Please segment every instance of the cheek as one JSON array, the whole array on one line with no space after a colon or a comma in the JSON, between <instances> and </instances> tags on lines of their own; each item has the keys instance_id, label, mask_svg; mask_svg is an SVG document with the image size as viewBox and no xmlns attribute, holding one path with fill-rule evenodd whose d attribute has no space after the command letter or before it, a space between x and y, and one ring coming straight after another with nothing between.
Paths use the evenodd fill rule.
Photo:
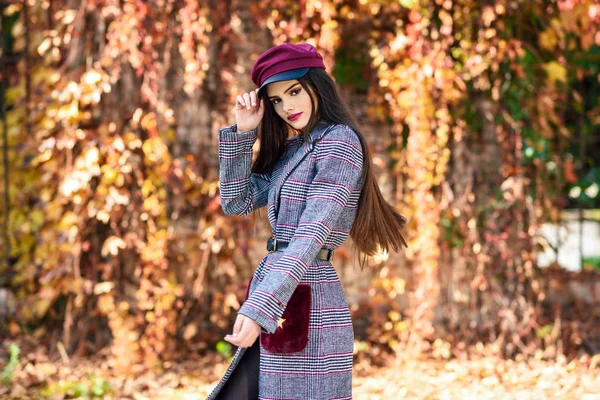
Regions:
<instances>
[{"instance_id":1,"label":"cheek","mask_svg":"<svg viewBox=\"0 0 600 400\"><path fill-rule=\"evenodd\" d=\"M312 113L312 102L310 101L310 97L307 96L302 102L302 108L303 108L308 111Z\"/></svg>"},{"instance_id":2,"label":"cheek","mask_svg":"<svg viewBox=\"0 0 600 400\"><path fill-rule=\"evenodd\" d=\"M312 103L310 98L307 94L302 100L302 104L303 108L307 109L308 110L312 110Z\"/></svg>"},{"instance_id":3,"label":"cheek","mask_svg":"<svg viewBox=\"0 0 600 400\"><path fill-rule=\"evenodd\" d=\"M279 105L275 105L274 110L275 108L275 112L281 117L284 117L284 113L282 107Z\"/></svg>"}]
</instances>

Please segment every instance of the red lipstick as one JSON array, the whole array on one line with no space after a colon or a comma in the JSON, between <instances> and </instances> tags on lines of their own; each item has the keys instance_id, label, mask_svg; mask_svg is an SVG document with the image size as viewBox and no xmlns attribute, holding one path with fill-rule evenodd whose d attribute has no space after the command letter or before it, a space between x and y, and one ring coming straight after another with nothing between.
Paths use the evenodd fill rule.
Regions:
<instances>
[{"instance_id":1,"label":"red lipstick","mask_svg":"<svg viewBox=\"0 0 600 400\"><path fill-rule=\"evenodd\" d=\"M294 121L299 118L302 113L303 112L299 112L301 113L293 114L287 117L288 120L293 121Z\"/></svg>"}]
</instances>

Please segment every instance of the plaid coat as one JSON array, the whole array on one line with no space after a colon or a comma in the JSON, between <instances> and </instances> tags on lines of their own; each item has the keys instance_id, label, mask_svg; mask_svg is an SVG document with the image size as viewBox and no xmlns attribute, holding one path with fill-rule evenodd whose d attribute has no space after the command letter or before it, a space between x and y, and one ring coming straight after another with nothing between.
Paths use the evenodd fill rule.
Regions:
<instances>
[{"instance_id":1,"label":"plaid coat","mask_svg":"<svg viewBox=\"0 0 600 400\"><path fill-rule=\"evenodd\" d=\"M238 133L236 125L219 130L220 189L222 206L224 213L243 216L265 205L274 237L290 244L282 251L267 253L259 264L248 288L247 298L238 312L249 317L261 326L260 341L259 399L270 400L305 399L352 399L353 327L347 302L337 274L330 262L315 259L321 248L335 249L346 240L355 218L362 184L363 156L361 144L357 134L347 126L333 125L320 121L310 135L310 141L305 142L301 134L288 140L285 153L277 162L270 173L260 174L251 173L252 148L257 138L257 130ZM246 348L238 348L231 364L207 400L215 399L245 352Z\"/></svg>"}]
</instances>

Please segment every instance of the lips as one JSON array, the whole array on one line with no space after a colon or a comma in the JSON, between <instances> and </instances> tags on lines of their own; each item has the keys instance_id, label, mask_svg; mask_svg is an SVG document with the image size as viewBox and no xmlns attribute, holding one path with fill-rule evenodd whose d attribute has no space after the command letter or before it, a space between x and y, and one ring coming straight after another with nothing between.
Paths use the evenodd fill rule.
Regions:
<instances>
[{"instance_id":1,"label":"lips","mask_svg":"<svg viewBox=\"0 0 600 400\"><path fill-rule=\"evenodd\" d=\"M288 120L293 121L294 121L299 118L302 113L303 112L299 112L301 113L293 114L287 117Z\"/></svg>"}]
</instances>

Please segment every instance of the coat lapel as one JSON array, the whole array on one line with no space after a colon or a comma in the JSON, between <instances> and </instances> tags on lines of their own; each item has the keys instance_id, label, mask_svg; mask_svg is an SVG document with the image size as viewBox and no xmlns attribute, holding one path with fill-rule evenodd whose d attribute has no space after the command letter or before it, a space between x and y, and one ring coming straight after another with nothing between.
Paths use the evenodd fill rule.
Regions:
<instances>
[{"instance_id":1,"label":"coat lapel","mask_svg":"<svg viewBox=\"0 0 600 400\"><path fill-rule=\"evenodd\" d=\"M304 143L294 154L288 161L282 171L275 183L274 192L274 212L275 220L279 210L281 189L286 180L293 171L300 163L314 148L315 143L333 126L330 123L320 120L310 134L310 141Z\"/></svg>"}]
</instances>

